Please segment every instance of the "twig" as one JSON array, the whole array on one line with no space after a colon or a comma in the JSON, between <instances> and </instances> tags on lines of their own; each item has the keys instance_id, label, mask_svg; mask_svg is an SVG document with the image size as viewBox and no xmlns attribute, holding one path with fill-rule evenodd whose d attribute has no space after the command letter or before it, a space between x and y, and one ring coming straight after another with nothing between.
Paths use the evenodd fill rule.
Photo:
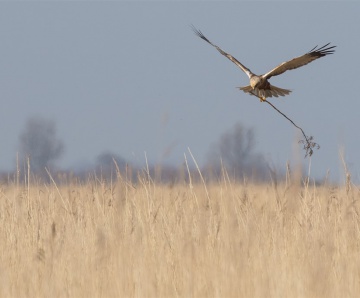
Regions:
<instances>
[{"instance_id":1,"label":"twig","mask_svg":"<svg viewBox=\"0 0 360 298\"><path fill-rule=\"evenodd\" d=\"M302 128L297 125L288 117L273 105L273 104L266 100L264 100L252 92L249 92L253 95L259 98L260 98L260 100L265 102L267 103L279 113L289 121L297 128L301 131L305 139L306 140L300 140L299 143L303 144L303 150L304 148L306 152L305 157L309 156L311 157L313 153L313 148L318 149L321 147L315 142L312 141L314 140L313 136L308 136L307 137Z\"/></svg>"}]
</instances>

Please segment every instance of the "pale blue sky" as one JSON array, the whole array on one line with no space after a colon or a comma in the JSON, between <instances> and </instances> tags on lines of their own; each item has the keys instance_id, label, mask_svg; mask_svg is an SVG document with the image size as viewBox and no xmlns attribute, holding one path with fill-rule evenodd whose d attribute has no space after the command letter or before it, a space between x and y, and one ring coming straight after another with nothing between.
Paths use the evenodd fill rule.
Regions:
<instances>
[{"instance_id":1,"label":"pale blue sky","mask_svg":"<svg viewBox=\"0 0 360 298\"><path fill-rule=\"evenodd\" d=\"M337 46L335 54L318 60L304 67L271 79L271 84L294 91L288 96L271 102L291 118L321 145L321 149L315 152L311 160L311 174L317 178L323 177L329 169L332 179L337 179L341 173L339 158L339 147L344 146L346 160L354 177L358 177L360 166L359 116L360 110L358 94L360 59L359 16L360 6L358 2L198 2L103 2L40 1L36 2L0 2L0 95L3 108L0 112L1 126L0 169L5 172L14 168L19 135L29 117L37 115L55 120L59 137L64 141L66 152L58 164L61 168L71 168L85 162L93 162L97 155L107 150L117 153L131 162L143 163L145 150L150 163L158 162L178 164L184 161L184 153L190 148L200 164L204 163L209 147L225 132L239 122L256 130L257 152L262 153L271 164L285 167L286 162L300 160L306 165L300 145L295 143L299 133L290 123L267 105L235 88L249 84L247 76L213 48L194 35L189 26L193 24L212 41L241 61L255 73L264 73L284 61L305 53L316 45L320 46L329 42Z\"/></svg>"}]
</instances>

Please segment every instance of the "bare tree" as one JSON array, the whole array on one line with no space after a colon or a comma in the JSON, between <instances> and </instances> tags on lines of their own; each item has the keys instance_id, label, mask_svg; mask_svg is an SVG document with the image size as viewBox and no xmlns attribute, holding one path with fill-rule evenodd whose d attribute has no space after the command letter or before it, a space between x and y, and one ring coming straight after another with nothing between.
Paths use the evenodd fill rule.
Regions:
<instances>
[{"instance_id":1,"label":"bare tree","mask_svg":"<svg viewBox=\"0 0 360 298\"><path fill-rule=\"evenodd\" d=\"M268 172L264 158L261 154L254 152L255 144L255 135L253 129L246 128L239 123L237 123L231 130L222 134L217 142L212 146L208 155L208 164L211 168L219 170L221 166L225 167L228 171L235 174L239 178L244 176L253 177L257 179L264 179Z\"/></svg>"},{"instance_id":2,"label":"bare tree","mask_svg":"<svg viewBox=\"0 0 360 298\"><path fill-rule=\"evenodd\" d=\"M34 117L29 119L26 123L24 131L20 135L19 139L20 143L20 151L23 156L29 156L32 170L36 172L41 172L53 162L60 158L64 150L64 144L56 137L56 126L53 120L46 119L39 117Z\"/></svg>"},{"instance_id":3,"label":"bare tree","mask_svg":"<svg viewBox=\"0 0 360 298\"><path fill-rule=\"evenodd\" d=\"M97 165L102 167L109 168L114 167L115 163L115 161L118 167L122 167L126 165L126 160L120 156L116 154L109 152L104 152L97 156L96 161Z\"/></svg>"}]
</instances>

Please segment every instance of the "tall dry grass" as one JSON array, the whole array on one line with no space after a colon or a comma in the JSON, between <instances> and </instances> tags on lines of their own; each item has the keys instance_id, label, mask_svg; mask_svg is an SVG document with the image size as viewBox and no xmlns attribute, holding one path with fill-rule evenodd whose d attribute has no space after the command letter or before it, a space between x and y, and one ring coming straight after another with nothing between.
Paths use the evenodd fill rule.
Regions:
<instances>
[{"instance_id":1,"label":"tall dry grass","mask_svg":"<svg viewBox=\"0 0 360 298\"><path fill-rule=\"evenodd\" d=\"M106 183L96 178L90 179L87 183L69 182L65 185L45 184L29 180L25 185L2 185L0 189L0 297L232 297L354 297L360 294L360 265L359 190L348 181L345 187L317 186L296 180L262 185L232 182L226 175L217 183L188 183L169 185L156 184L145 174L135 186L119 175L116 181Z\"/></svg>"}]
</instances>

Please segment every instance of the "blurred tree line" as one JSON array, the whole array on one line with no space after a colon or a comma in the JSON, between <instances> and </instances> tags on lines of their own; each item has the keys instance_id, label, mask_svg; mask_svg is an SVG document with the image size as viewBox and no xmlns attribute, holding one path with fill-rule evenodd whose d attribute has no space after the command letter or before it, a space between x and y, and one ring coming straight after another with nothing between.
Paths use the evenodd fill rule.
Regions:
<instances>
[{"instance_id":1,"label":"blurred tree line","mask_svg":"<svg viewBox=\"0 0 360 298\"><path fill-rule=\"evenodd\" d=\"M219 179L225 170L230 178L241 180L246 177L258 181L266 180L269 176L269 171L263 155L255 151L255 134L253 129L247 128L238 122L229 130L223 133L216 142L211 145L207 158L206 164L202 167L201 172L208 180L213 179ZM31 172L45 179L48 175L45 168L55 171L59 171L56 167L56 162L60 159L64 152L64 145L57 135L56 126L54 120L38 117L33 117L27 121L24 128L19 137L19 150L22 160L30 162ZM135 168L127 163L125 159L113 152L105 151L96 158L94 165L87 169L83 169L75 174L85 179L89 172L96 174L104 179L108 179L118 173L128 171L130 180L136 180L140 172L157 180L164 182L180 182L188 179L189 170L195 180L198 174L190 160L185 168L185 162L181 167L158 165L149 166L145 169Z\"/></svg>"}]
</instances>

